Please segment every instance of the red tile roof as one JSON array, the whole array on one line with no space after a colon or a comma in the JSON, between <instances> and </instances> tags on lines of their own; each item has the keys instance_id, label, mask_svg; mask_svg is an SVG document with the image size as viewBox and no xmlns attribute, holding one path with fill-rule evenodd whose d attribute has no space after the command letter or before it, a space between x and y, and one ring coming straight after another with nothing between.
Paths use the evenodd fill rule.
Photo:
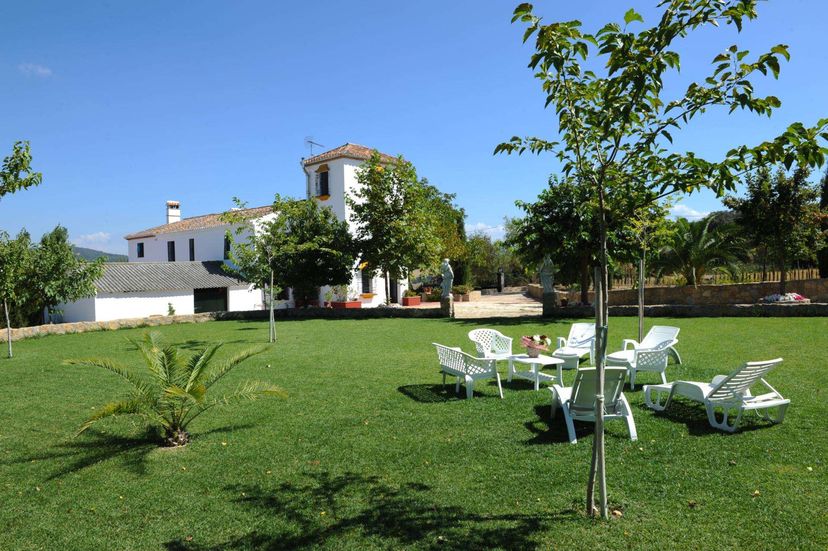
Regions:
<instances>
[{"instance_id":1,"label":"red tile roof","mask_svg":"<svg viewBox=\"0 0 828 551\"><path fill-rule=\"evenodd\" d=\"M179 221L150 228L124 236L126 240L151 237L162 234L202 229L227 225L221 218L224 213L213 213L194 217L186 218ZM235 212L239 213L246 219L251 219L258 218L272 212L272 206L262 206L253 208L241 209Z\"/></svg>"},{"instance_id":2,"label":"red tile roof","mask_svg":"<svg viewBox=\"0 0 828 551\"><path fill-rule=\"evenodd\" d=\"M339 158L348 158L360 160L365 160L369 159L374 149L362 145L347 143L344 145L303 160L303 165L308 166L314 164ZM393 162L397 159L390 155L383 153L379 153L382 160L386 162Z\"/></svg>"}]
</instances>

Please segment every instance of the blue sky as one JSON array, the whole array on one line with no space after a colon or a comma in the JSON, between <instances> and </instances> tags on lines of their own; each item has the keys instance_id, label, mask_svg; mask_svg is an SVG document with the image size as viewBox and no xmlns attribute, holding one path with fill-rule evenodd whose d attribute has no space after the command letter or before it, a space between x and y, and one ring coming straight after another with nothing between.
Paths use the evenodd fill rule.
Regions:
<instances>
[{"instance_id":1,"label":"blue sky","mask_svg":"<svg viewBox=\"0 0 828 551\"><path fill-rule=\"evenodd\" d=\"M420 174L445 191L456 193L470 228L485 228L496 234L504 216L518 215L514 200L532 200L558 168L554 157L493 157L493 146L515 134L554 136L553 113L544 110L540 87L526 67L531 48L520 43L522 28L509 22L516 1L329 2L205 1L196 2L32 1L0 4L0 19L6 23L0 37L0 156L5 156L16 139L31 140L36 168L45 174L42 186L0 200L0 228L14 233L24 226L37 236L61 223L77 243L114 252L125 252L124 234L163 222L165 200L180 199L184 217L226 209L236 195L255 205L270 203L274 193L298 196L305 190L299 160L309 153L303 142L306 135L330 148L352 141L412 159ZM732 146L773 137L793 120L809 124L828 113L828 64L823 29L828 13L825 0L773 0L760 4L760 17L739 36L728 30L706 31L681 44L682 73L670 81L669 90L678 91L707 73L710 59L734 41L758 53L779 42L791 45L792 61L784 65L780 81L760 81L757 92L777 94L784 102L772 120L710 113L677 138L675 146L715 158ZM656 0L535 1L536 11L547 20L579 18L590 31L610 20L620 21L627 8L633 6L654 22ZM720 202L708 192L683 198L678 209L691 215L718 209Z\"/></svg>"}]
</instances>

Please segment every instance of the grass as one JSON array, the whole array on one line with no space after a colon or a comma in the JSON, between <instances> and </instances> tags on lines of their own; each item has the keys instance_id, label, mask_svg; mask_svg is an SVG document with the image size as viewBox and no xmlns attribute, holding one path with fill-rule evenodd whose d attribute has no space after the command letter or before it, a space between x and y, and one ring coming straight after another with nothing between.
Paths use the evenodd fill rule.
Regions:
<instances>
[{"instance_id":1,"label":"grass","mask_svg":"<svg viewBox=\"0 0 828 551\"><path fill-rule=\"evenodd\" d=\"M630 442L622 421L608 422L607 449L610 502L623 516L605 523L585 518L582 505L592 440L592 425L577 424L579 444L568 445L562 417L549 419L549 391L534 392L527 380L507 385L501 401L493 384L481 383L470 402L441 386L431 341L471 348L465 334L480 322L437 320L311 320L278 323L278 345L244 364L215 388L231 389L243 379L260 379L284 387L290 397L242 404L201 417L191 427L195 440L182 450L158 449L135 420L124 418L106 422L81 437L71 437L90 411L127 388L116 376L102 370L59 365L65 357L114 356L138 367L140 359L124 337L140 335L141 329L47 337L17 343L15 360L0 360L0 549L354 549L387 548L444 549L566 547L603 549L664 547L782 549L824 549L828 543L828 480L824 458L828 457L825 351L828 344L828 319L736 319L658 320L682 327L679 349L686 364L668 367L668 377L701 380L736 367L743 360L783 356L786 362L768 380L793 402L783 425L771 426L751 420L743 432L729 435L710 430L702 408L686 403L664 416L643 408L641 391L626 391L634 410L640 441ZM192 350L219 339L227 343L222 356L267 340L265 323L213 322L160 328L166 338ZM492 320L489 324L514 337L529 333L567 334L568 324ZM611 349L635 334L635 319L611 319ZM656 382L655 376L644 374L641 382Z\"/></svg>"}]
</instances>

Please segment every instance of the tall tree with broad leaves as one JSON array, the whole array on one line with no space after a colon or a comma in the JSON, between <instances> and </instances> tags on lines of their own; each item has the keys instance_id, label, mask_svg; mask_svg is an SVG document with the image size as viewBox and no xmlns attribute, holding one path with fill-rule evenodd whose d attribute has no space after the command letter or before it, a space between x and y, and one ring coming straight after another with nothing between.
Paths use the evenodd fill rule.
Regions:
<instances>
[{"instance_id":1,"label":"tall tree with broad leaves","mask_svg":"<svg viewBox=\"0 0 828 551\"><path fill-rule=\"evenodd\" d=\"M30 282L37 300L37 315L43 317L47 312L49 316L55 313L58 305L94 295L96 291L94 284L103 274L103 257L91 262L77 256L68 238L68 231L63 226L59 226L42 237L32 256Z\"/></svg>"},{"instance_id":2,"label":"tall tree with broad leaves","mask_svg":"<svg viewBox=\"0 0 828 551\"><path fill-rule=\"evenodd\" d=\"M13 146L12 154L4 158L0 172L0 199L5 195L13 193L20 190L39 185L42 181L42 174L31 169L31 162L32 158L30 150L30 145L28 141L18 141Z\"/></svg>"},{"instance_id":3,"label":"tall tree with broad leaves","mask_svg":"<svg viewBox=\"0 0 828 551\"><path fill-rule=\"evenodd\" d=\"M366 263L366 269L384 274L386 303L390 303L390 280L406 278L412 269L436 267L439 263L440 243L436 236L435 218L428 207L430 193L426 184L418 179L414 166L401 156L392 163L383 162L376 149L370 157L357 171L357 188L347 198L347 205L350 210L350 218L355 226L355 237L362 262Z\"/></svg>"},{"instance_id":4,"label":"tall tree with broad leaves","mask_svg":"<svg viewBox=\"0 0 828 551\"><path fill-rule=\"evenodd\" d=\"M26 231L22 230L13 240L6 232L0 232L0 299L3 307L7 337L7 350L8 358L13 358L11 327L12 321L11 308L27 302L31 291L29 280L31 274L32 252L31 238Z\"/></svg>"},{"instance_id":5,"label":"tall tree with broad leaves","mask_svg":"<svg viewBox=\"0 0 828 551\"><path fill-rule=\"evenodd\" d=\"M757 18L757 0L661 0L663 13L654 26L635 31L633 26L644 18L632 9L625 12L623 24L610 23L592 33L582 32L580 20L543 23L528 3L518 5L512 18L525 24L524 42L535 36L535 50L529 65L541 82L546 102L557 115L559 141L517 136L495 148L495 153L555 152L566 175L574 175L578 184L586 187L598 205L599 245L598 278L601 282L596 311L596 433L587 491L587 512L595 515L594 489L597 481L600 516L607 518L603 412L604 361L607 327L607 240L608 190L626 184L647 193L636 194L656 198L708 188L720 194L733 189L743 173L761 165L779 162L809 166L820 165L824 162L827 119L820 120L814 127L793 123L778 137L754 146L739 146L727 152L722 160L709 161L691 152L671 152L672 136L702 113L715 107L748 110L759 115L769 115L782 103L775 96L759 97L751 81L757 74L778 76L781 60L790 57L786 46L780 44L755 57L733 44L714 58L711 74L689 85L684 94L674 99L665 98L664 79L672 71L679 71L680 55L673 47L697 28L734 26L740 31L744 22Z\"/></svg>"},{"instance_id":6,"label":"tall tree with broad leaves","mask_svg":"<svg viewBox=\"0 0 828 551\"><path fill-rule=\"evenodd\" d=\"M225 269L269 292L270 326L270 343L275 341L275 325L273 311L273 297L277 289L293 288L294 298L309 299L319 286L348 284L351 280L356 256L355 247L346 222L338 220L330 208L320 206L316 200L284 198L277 194L272 206L273 214L258 221L246 220L240 211L229 211L223 219L232 225L227 237L232 240L230 262Z\"/></svg>"},{"instance_id":7,"label":"tall tree with broad leaves","mask_svg":"<svg viewBox=\"0 0 828 551\"><path fill-rule=\"evenodd\" d=\"M821 229L826 239L822 246L819 250L817 254L820 278L828 278L828 169L823 175L820 184L820 196L819 205L822 216L822 220Z\"/></svg>"},{"instance_id":8,"label":"tall tree with broad leaves","mask_svg":"<svg viewBox=\"0 0 828 551\"><path fill-rule=\"evenodd\" d=\"M763 168L745 177L746 192L744 197L726 196L723 203L739 214L736 223L755 245L766 249L780 272L780 294L786 293L787 271L794 260L812 260L824 241L822 213L818 203L819 192L808 180L809 172L807 168L796 168L790 176L781 168L773 173L767 168Z\"/></svg>"}]
</instances>

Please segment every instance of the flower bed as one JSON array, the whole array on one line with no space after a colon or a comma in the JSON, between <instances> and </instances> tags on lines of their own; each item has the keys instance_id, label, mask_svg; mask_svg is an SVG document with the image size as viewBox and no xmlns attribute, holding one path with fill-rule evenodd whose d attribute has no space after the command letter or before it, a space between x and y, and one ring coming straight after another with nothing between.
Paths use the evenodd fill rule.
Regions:
<instances>
[{"instance_id":1,"label":"flower bed","mask_svg":"<svg viewBox=\"0 0 828 551\"><path fill-rule=\"evenodd\" d=\"M797 293L791 293L779 294L778 293L769 295L762 298L759 302L764 303L810 303L811 300Z\"/></svg>"}]
</instances>

